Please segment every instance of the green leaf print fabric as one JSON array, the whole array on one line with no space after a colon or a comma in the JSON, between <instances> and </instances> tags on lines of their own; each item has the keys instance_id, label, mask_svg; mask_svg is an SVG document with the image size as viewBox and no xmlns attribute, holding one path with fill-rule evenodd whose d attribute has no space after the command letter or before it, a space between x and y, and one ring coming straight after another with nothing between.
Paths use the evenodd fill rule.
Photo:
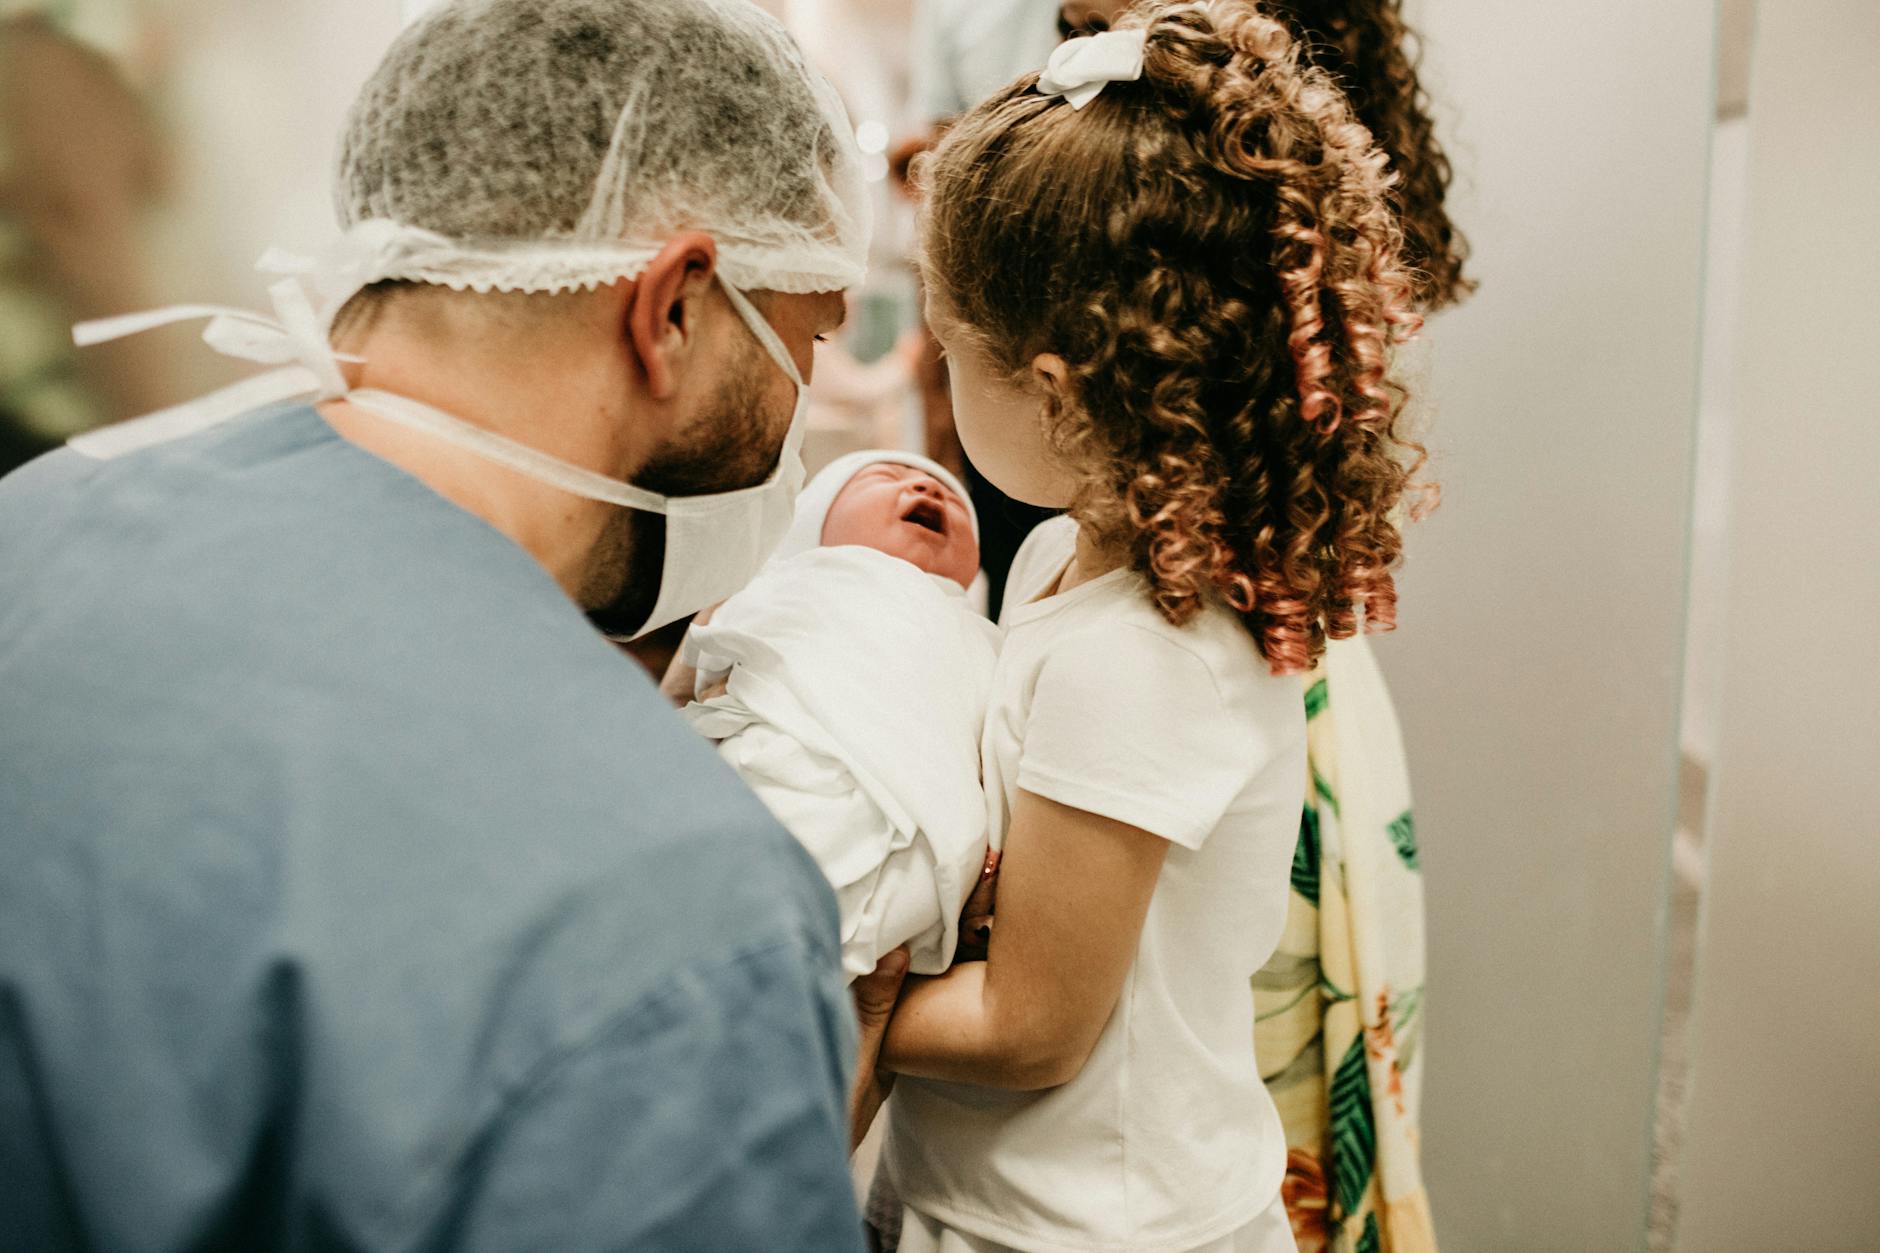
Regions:
<instances>
[{"instance_id":1,"label":"green leaf print fabric","mask_svg":"<svg viewBox=\"0 0 1880 1253\"><path fill-rule=\"evenodd\" d=\"M1373 1173L1377 1146L1364 1044L1362 1040L1355 1040L1333 1075L1329 1095L1329 1141L1332 1163L1331 1175L1336 1213L1353 1214L1360 1212Z\"/></svg>"},{"instance_id":2,"label":"green leaf print fabric","mask_svg":"<svg viewBox=\"0 0 1880 1253\"><path fill-rule=\"evenodd\" d=\"M1318 812L1316 806L1306 806L1303 811L1299 841L1296 847L1291 873L1292 890L1316 907L1318 903L1321 841Z\"/></svg>"},{"instance_id":3,"label":"green leaf print fabric","mask_svg":"<svg viewBox=\"0 0 1880 1253\"><path fill-rule=\"evenodd\" d=\"M1414 818L1411 812L1407 810L1389 825L1387 831L1396 850L1406 867L1413 871L1420 870L1416 840Z\"/></svg>"},{"instance_id":4,"label":"green leaf print fabric","mask_svg":"<svg viewBox=\"0 0 1880 1253\"><path fill-rule=\"evenodd\" d=\"M1254 980L1256 1057L1287 1131L1289 1154L1283 1193L1301 1253L1434 1253L1436 1243L1419 1161L1418 1108L1424 949L1420 859L1400 731L1383 679L1364 640L1333 641L1320 668L1305 681L1309 767L1287 924L1279 949Z\"/></svg>"}]
</instances>

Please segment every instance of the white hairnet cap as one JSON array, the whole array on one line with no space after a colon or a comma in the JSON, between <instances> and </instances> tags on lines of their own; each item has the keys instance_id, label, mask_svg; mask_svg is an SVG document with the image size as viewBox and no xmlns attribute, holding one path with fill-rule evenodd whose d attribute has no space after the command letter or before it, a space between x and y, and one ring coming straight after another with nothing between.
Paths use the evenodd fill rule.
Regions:
<instances>
[{"instance_id":1,"label":"white hairnet cap","mask_svg":"<svg viewBox=\"0 0 1880 1253\"><path fill-rule=\"evenodd\" d=\"M691 228L714 236L724 278L738 288L799 292L840 290L862 279L870 226L868 200L850 122L832 87L810 69L784 27L746 0L454 0L436 7L401 34L354 104L343 140L336 187L337 210L348 235L332 296L383 279L407 279L478 291L561 291L635 277L673 234Z\"/></svg>"},{"instance_id":2,"label":"white hairnet cap","mask_svg":"<svg viewBox=\"0 0 1880 1253\"><path fill-rule=\"evenodd\" d=\"M939 463L922 455L894 450L865 450L845 455L831 463L810 480L798 497L791 527L770 560L775 563L820 546L828 512L843 489L858 472L872 465L886 463L910 466L931 475L957 494L964 504L972 525L975 541L979 536L979 522L968 491L956 476Z\"/></svg>"}]
</instances>

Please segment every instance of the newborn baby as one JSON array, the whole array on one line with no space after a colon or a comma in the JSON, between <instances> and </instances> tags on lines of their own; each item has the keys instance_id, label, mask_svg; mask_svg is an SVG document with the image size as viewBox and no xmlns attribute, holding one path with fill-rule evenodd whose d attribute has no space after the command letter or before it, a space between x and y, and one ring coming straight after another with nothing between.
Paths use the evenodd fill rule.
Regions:
<instances>
[{"instance_id":1,"label":"newborn baby","mask_svg":"<svg viewBox=\"0 0 1880 1253\"><path fill-rule=\"evenodd\" d=\"M881 955L907 943L914 973L942 973L953 959L960 911L986 859L986 809L980 778L979 742L999 632L968 599L978 575L977 521L959 481L937 464L912 454L864 451L839 460L813 479L800 497L791 532L762 573L689 633L681 656L697 668L696 695L684 713L813 856L837 891L845 970L850 978L872 971Z\"/></svg>"}]
</instances>

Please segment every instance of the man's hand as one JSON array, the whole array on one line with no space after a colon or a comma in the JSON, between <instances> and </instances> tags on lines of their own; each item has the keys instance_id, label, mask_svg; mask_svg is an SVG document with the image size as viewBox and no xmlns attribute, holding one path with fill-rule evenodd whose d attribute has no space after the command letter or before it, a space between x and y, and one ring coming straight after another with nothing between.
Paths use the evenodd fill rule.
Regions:
<instances>
[{"instance_id":1,"label":"man's hand","mask_svg":"<svg viewBox=\"0 0 1880 1253\"><path fill-rule=\"evenodd\" d=\"M851 1123L851 1154L859 1147L888 1094L893 1078L877 1069L882 1042L908 969L909 953L905 948L898 948L883 957L872 974L857 979L851 987L860 1028L860 1042L855 1082L850 1101Z\"/></svg>"},{"instance_id":2,"label":"man's hand","mask_svg":"<svg viewBox=\"0 0 1880 1253\"><path fill-rule=\"evenodd\" d=\"M684 661L682 654L676 653L660 683L659 690L676 708L682 708L693 700L696 681L696 670Z\"/></svg>"},{"instance_id":3,"label":"man's hand","mask_svg":"<svg viewBox=\"0 0 1880 1253\"><path fill-rule=\"evenodd\" d=\"M677 708L681 708L695 700L696 669L684 661L684 639L675 650L672 659L659 685L661 693ZM718 606L714 605L694 615L688 628L707 625Z\"/></svg>"}]
</instances>

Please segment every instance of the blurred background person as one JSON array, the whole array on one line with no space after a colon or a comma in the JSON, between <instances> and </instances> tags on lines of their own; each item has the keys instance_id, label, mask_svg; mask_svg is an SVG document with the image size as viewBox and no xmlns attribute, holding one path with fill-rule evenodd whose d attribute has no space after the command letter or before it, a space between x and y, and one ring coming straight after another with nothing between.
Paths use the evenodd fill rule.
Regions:
<instances>
[{"instance_id":1,"label":"blurred background person","mask_svg":"<svg viewBox=\"0 0 1880 1253\"><path fill-rule=\"evenodd\" d=\"M1061 38L1056 5L1047 0L916 0L910 43L914 56L912 81L913 101L918 119L930 126L940 125L961 114L1019 75L1039 69Z\"/></svg>"},{"instance_id":2,"label":"blurred background person","mask_svg":"<svg viewBox=\"0 0 1880 1253\"><path fill-rule=\"evenodd\" d=\"M254 262L271 242L316 249L334 236L327 187L335 132L355 90L402 24L397 0L291 0L263 5L247 0L0 0L0 471L18 464L87 429L182 401L240 376L229 360L193 350L194 328L171 327L77 352L70 341L73 322L176 301L248 302L255 292Z\"/></svg>"},{"instance_id":3,"label":"blurred background person","mask_svg":"<svg viewBox=\"0 0 1880 1253\"><path fill-rule=\"evenodd\" d=\"M852 123L877 227L871 246L868 277L850 296L849 319L841 332L819 348L817 377L812 381L810 425L803 458L812 475L838 457L866 448L894 448L919 452L925 444L916 398L915 357L905 337L916 321L914 280L910 263L912 214L910 202L894 188L888 155L892 139L917 124L910 98L919 49L908 37L914 17L914 0L767 0L765 5L791 28L811 61L838 87Z\"/></svg>"},{"instance_id":4,"label":"blurred background person","mask_svg":"<svg viewBox=\"0 0 1880 1253\"><path fill-rule=\"evenodd\" d=\"M146 94L163 67L162 42L150 5L131 0L0 0L0 474L104 421L141 412L172 399L162 343L124 343L80 358L69 336L73 322L145 306L153 296L147 256L150 215L167 181L166 153Z\"/></svg>"}]
</instances>

